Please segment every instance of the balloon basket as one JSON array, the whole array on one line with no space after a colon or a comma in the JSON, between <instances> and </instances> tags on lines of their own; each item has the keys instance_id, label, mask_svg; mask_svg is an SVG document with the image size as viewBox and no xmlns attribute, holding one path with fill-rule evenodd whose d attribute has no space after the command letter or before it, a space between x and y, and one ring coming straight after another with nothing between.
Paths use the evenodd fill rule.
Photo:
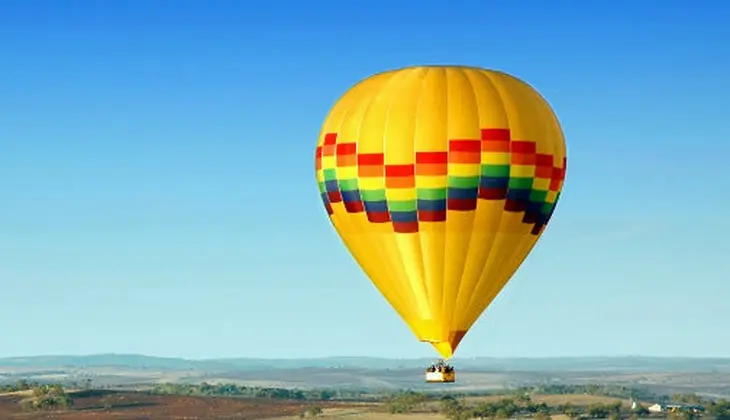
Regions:
<instances>
[{"instance_id":1,"label":"balloon basket","mask_svg":"<svg viewBox=\"0 0 730 420\"><path fill-rule=\"evenodd\" d=\"M425 377L427 383L451 383L455 382L455 371L454 367L447 364L442 360L439 360L436 364L432 365L426 370Z\"/></svg>"}]
</instances>

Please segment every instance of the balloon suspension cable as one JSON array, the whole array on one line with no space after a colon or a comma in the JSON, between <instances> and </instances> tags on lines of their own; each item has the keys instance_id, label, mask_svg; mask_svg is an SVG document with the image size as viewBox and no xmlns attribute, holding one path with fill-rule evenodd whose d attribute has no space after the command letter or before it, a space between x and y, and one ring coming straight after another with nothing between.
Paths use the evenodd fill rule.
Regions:
<instances>
[{"instance_id":1,"label":"balloon suspension cable","mask_svg":"<svg viewBox=\"0 0 730 420\"><path fill-rule=\"evenodd\" d=\"M438 359L436 363L432 364L435 366L450 366L449 361L450 360L446 359L441 358L443 359Z\"/></svg>"}]
</instances>

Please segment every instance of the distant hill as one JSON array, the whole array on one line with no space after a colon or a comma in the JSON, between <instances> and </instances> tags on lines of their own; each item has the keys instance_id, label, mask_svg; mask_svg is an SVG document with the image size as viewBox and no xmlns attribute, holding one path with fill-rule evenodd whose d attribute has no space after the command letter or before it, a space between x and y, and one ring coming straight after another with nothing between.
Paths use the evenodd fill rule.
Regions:
<instances>
[{"instance_id":1,"label":"distant hill","mask_svg":"<svg viewBox=\"0 0 730 420\"><path fill-rule=\"evenodd\" d=\"M432 362L432 359L394 359L359 357L335 357L304 359L274 359L240 358L195 360L176 358L168 358L129 354L99 354L82 356L68 355L56 355L8 358L0 358L0 368L19 368L42 369L68 367L82 368L101 367L121 367L129 369L147 369L185 371L249 371L279 369L321 368L372 369L420 369ZM566 357L544 358L456 358L451 361L461 369L476 371L511 372L567 372L590 371L621 372L730 372L730 358L671 358L632 356L622 357Z\"/></svg>"},{"instance_id":2,"label":"distant hill","mask_svg":"<svg viewBox=\"0 0 730 420\"><path fill-rule=\"evenodd\" d=\"M462 391L491 391L525 385L546 384L597 384L640 387L660 395L668 395L674 393L698 392L711 396L730 397L730 359L633 357L486 358L457 358L452 361L457 369L457 383L444 388L426 384L423 378L424 369L432 359L393 359L358 357L335 357L308 359L266 359L244 358L194 360L123 354L98 354L84 356L64 355L6 358L0 360L0 383L8 383L23 379L44 382L61 382L80 383L90 380L97 386L121 389L143 389L157 383L235 383L240 385L305 389L318 388L330 388L372 390L420 389Z\"/></svg>"}]
</instances>

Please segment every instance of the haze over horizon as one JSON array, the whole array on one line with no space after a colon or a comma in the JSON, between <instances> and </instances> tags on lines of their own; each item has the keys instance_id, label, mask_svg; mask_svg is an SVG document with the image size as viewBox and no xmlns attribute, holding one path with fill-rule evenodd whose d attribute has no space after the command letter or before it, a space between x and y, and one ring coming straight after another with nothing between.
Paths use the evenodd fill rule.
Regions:
<instances>
[{"instance_id":1,"label":"haze over horizon","mask_svg":"<svg viewBox=\"0 0 730 420\"><path fill-rule=\"evenodd\" d=\"M165 359L189 360L194 361L223 360L243 359L262 360L301 360L324 359L374 359L397 360L412 360L435 359L435 356L389 357L365 355L337 355L306 357L261 357L231 356L191 358L172 355L150 355L138 353L112 353L44 354L29 354L17 356L2 356L0 360L17 359L48 358L82 358L105 357ZM563 356L559 355L551 356L481 356L477 355L471 356L461 356L457 355L452 359L483 359L506 360L529 359L535 360L560 359L684 359L695 359L700 360L707 359L730 360L730 356L713 357L709 356L656 356L636 354L618 354L614 355L581 355Z\"/></svg>"},{"instance_id":2,"label":"haze over horizon","mask_svg":"<svg viewBox=\"0 0 730 420\"><path fill-rule=\"evenodd\" d=\"M393 358L436 358L430 344L419 343L358 268L331 227L316 191L313 156L319 128L332 104L353 84L373 73L414 64L459 63L507 71L534 85L556 110L567 138L569 163L564 190L549 228L520 270L465 337L454 358L619 355L730 357L729 275L730 221L717 215L730 204L727 159L730 155L727 76L730 72L730 3L712 0L699 4L656 0L561 4L464 1L457 7L434 1L371 2L356 9L343 4L308 4L279 0L246 3L229 0L168 4L135 0L102 3L83 0L75 2L4 2L0 6L0 155L0 285L0 357L40 354L128 353L196 359L230 357L310 358L352 354Z\"/></svg>"}]
</instances>

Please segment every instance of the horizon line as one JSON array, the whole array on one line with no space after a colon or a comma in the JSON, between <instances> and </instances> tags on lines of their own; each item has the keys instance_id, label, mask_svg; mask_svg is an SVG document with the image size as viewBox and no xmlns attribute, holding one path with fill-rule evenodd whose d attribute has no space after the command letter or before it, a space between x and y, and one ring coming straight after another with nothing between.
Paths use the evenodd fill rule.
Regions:
<instances>
[{"instance_id":1,"label":"horizon line","mask_svg":"<svg viewBox=\"0 0 730 420\"><path fill-rule=\"evenodd\" d=\"M9 356L0 356L0 360L16 359L67 357L95 357L104 356L127 357L141 357L161 359L172 359L190 361L201 361L240 360L246 359L250 360L273 361L304 361L334 359L370 359L400 361L418 361L426 359L438 359L438 357L430 357L426 356L416 357L359 356L345 355L294 357L277 357L236 356L193 358L178 356L170 356L152 355L140 353L125 353L104 352L100 353L88 353L44 354ZM676 355L672 356L664 355L623 354L625 355L572 355L550 356L455 356L449 360L470 360L481 359L504 360L540 360L563 359L620 359L624 358L665 359L690 359L694 360L713 359L730 360L730 356L690 356Z\"/></svg>"}]
</instances>

